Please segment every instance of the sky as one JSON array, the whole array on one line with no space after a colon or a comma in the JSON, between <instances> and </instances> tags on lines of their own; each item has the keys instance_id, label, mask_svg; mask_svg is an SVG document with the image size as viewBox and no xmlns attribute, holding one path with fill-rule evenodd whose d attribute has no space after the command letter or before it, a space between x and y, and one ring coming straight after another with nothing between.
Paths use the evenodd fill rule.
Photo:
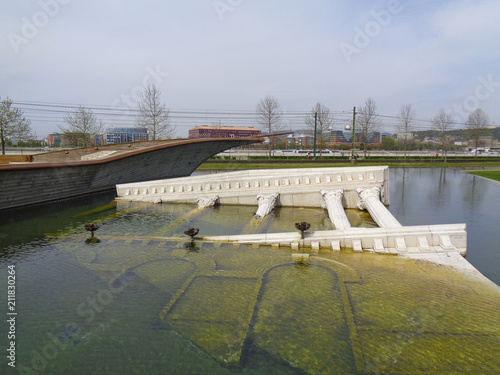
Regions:
<instances>
[{"instance_id":1,"label":"sky","mask_svg":"<svg viewBox=\"0 0 500 375\"><path fill-rule=\"evenodd\" d=\"M22 109L40 139L59 130L58 125L64 125L64 116L80 105L88 107L108 126L134 126L136 109L145 86L154 83L160 90L178 137L186 137L191 127L220 121L226 126L258 126L254 113L257 103L266 96L277 98L283 112L286 129L297 130L304 128L304 117L318 102L330 108L335 118L334 130L342 130L352 118L353 107L361 108L369 97L375 101L384 131L394 132L401 105L411 104L417 118L416 130L432 129L431 119L443 108L454 116L456 128L462 128L471 112L480 107L487 113L493 126L500 124L500 49L497 44L500 39L500 0L359 0L355 1L327 0L119 0L25 0L3 2L0 18L0 99L11 98L17 107Z\"/></svg>"}]
</instances>

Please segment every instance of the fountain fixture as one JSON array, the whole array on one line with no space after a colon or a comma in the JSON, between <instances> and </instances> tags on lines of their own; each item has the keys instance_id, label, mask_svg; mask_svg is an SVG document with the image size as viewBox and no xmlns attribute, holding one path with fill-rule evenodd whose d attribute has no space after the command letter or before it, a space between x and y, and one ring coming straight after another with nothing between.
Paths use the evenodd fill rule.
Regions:
<instances>
[{"instance_id":1,"label":"fountain fixture","mask_svg":"<svg viewBox=\"0 0 500 375\"><path fill-rule=\"evenodd\" d=\"M85 226L84 226L86 230L91 232L91 238L94 238L94 232L99 229L100 226L98 224L90 223L89 224L85 224Z\"/></svg>"},{"instance_id":2,"label":"fountain fixture","mask_svg":"<svg viewBox=\"0 0 500 375\"><path fill-rule=\"evenodd\" d=\"M295 227L300 231L301 231L301 239L304 239L304 232L308 230L310 228L311 224L306 222L301 222L299 223L295 223Z\"/></svg>"},{"instance_id":3,"label":"fountain fixture","mask_svg":"<svg viewBox=\"0 0 500 375\"><path fill-rule=\"evenodd\" d=\"M195 228L191 227L184 231L184 235L185 234L191 237L191 241L194 241L194 237L199 233L199 228Z\"/></svg>"},{"instance_id":4,"label":"fountain fixture","mask_svg":"<svg viewBox=\"0 0 500 375\"><path fill-rule=\"evenodd\" d=\"M91 233L91 237L85 241L87 242L85 243L94 243L99 242L99 239L95 238L94 236L94 232L99 229L100 226L98 224L90 223L85 225L84 227L86 231L90 231Z\"/></svg>"}]
</instances>

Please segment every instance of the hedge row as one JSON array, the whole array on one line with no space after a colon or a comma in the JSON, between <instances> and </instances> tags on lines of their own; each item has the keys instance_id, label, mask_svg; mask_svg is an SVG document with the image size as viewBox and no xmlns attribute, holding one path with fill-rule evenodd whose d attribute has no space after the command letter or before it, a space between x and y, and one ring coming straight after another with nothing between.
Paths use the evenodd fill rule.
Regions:
<instances>
[{"instance_id":1,"label":"hedge row","mask_svg":"<svg viewBox=\"0 0 500 375\"><path fill-rule=\"evenodd\" d=\"M251 163L256 161L270 163L284 162L291 161L289 162L316 163L322 163L343 162L350 161L348 156L325 157L321 158L317 157L316 159L297 156L278 156L270 158L262 156L251 156L245 160L239 160L233 157L228 156L220 157L215 156L209 159L205 162L214 162L229 161L232 163ZM397 156L374 156L365 159L361 158L357 159L358 164L364 162L368 163L372 162L383 163L437 163L444 162L444 157L428 156L408 157L407 159ZM500 157L480 157L476 158L472 157L447 157L447 163L488 162L500 162Z\"/></svg>"}]
</instances>

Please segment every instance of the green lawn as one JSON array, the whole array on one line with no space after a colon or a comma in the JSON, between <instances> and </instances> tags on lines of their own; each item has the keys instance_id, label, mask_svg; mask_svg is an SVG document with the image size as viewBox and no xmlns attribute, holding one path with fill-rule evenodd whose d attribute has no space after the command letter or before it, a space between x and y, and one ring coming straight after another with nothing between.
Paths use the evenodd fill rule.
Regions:
<instances>
[{"instance_id":1,"label":"green lawn","mask_svg":"<svg viewBox=\"0 0 500 375\"><path fill-rule=\"evenodd\" d=\"M352 165L349 161L327 162L321 162L309 161L305 162L297 161L253 161L236 162L229 160L224 161L213 161L204 163L198 168L199 170L208 169L230 170L247 169L264 169L287 168L306 168L329 167L347 167ZM385 165L394 168L402 167L417 168L427 168L432 167L437 168L448 167L452 168L461 167L476 167L479 169L485 166L490 166L500 167L500 161L494 162L478 162L474 161L449 163L439 162L414 162L394 161L384 160L380 161L374 160L363 160L357 162L354 166L368 166Z\"/></svg>"},{"instance_id":2,"label":"green lawn","mask_svg":"<svg viewBox=\"0 0 500 375\"><path fill-rule=\"evenodd\" d=\"M499 181L500 181L500 170L492 170L490 171L476 171L470 172L468 173L473 174L478 176L483 177L494 180Z\"/></svg>"}]
</instances>

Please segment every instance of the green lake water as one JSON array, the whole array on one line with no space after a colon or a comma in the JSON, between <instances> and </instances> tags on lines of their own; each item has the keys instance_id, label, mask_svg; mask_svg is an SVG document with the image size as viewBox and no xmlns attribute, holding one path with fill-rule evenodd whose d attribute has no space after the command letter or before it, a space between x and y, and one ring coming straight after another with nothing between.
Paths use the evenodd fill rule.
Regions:
<instances>
[{"instance_id":1,"label":"green lake water","mask_svg":"<svg viewBox=\"0 0 500 375\"><path fill-rule=\"evenodd\" d=\"M321 251L306 264L293 263L291 249L213 243L198 241L192 244L182 232L189 227L200 228L200 235L295 231L294 222L309 221L313 230L332 229L328 216L322 209L300 208L280 208L257 226L251 220L256 207L225 206L198 211L194 205L178 204L147 205L129 204L114 206L113 195L105 195L14 211L0 219L0 267L2 314L7 318L7 266L16 265L16 369L10 368L5 354L0 359L1 373L54 374L493 374L500 373L500 289L441 266L379 254ZM468 259L477 267L489 271L497 253L489 242L499 234L476 230L498 223L498 211L491 213L491 197L499 192L492 183L447 170L444 183L438 170L391 170L391 210L404 225L464 222L468 224ZM348 210L352 225L370 227L376 225L364 211ZM95 235L100 241L92 244L82 225L97 221L101 226ZM0 334L2 349L8 349L7 324L2 324ZM479 239L479 246L471 245L471 237ZM493 223L480 224L486 215ZM493 271L489 277L494 280L498 271Z\"/></svg>"}]
</instances>

